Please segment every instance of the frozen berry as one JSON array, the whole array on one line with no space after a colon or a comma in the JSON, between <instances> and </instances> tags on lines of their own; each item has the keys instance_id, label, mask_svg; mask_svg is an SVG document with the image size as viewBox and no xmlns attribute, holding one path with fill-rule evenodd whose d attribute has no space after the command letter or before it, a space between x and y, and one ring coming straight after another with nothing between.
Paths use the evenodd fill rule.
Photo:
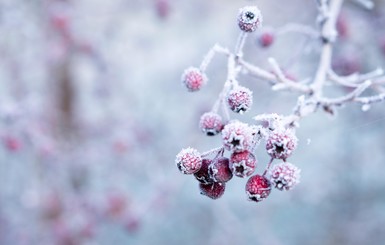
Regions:
<instances>
[{"instance_id":1,"label":"frozen berry","mask_svg":"<svg viewBox=\"0 0 385 245\"><path fill-rule=\"evenodd\" d=\"M268 31L267 31L263 33L259 36L258 40L260 45L265 48L269 47L273 44L274 40L274 34L272 32Z\"/></svg>"},{"instance_id":2,"label":"frozen berry","mask_svg":"<svg viewBox=\"0 0 385 245\"><path fill-rule=\"evenodd\" d=\"M186 86L189 92L192 92L200 90L202 86L206 84L207 80L207 76L203 73L197 68L193 67L190 67L186 69L182 75L181 79L183 84Z\"/></svg>"},{"instance_id":3,"label":"frozen berry","mask_svg":"<svg viewBox=\"0 0 385 245\"><path fill-rule=\"evenodd\" d=\"M252 175L256 167L257 161L255 157L251 152L247 151L242 151L244 152L237 152L232 154L230 158L230 167L232 171L235 176L243 178Z\"/></svg>"},{"instance_id":4,"label":"frozen berry","mask_svg":"<svg viewBox=\"0 0 385 245\"><path fill-rule=\"evenodd\" d=\"M215 159L214 159L210 166L209 167L209 171L210 175L215 182L226 182L230 180L233 176L232 172L229 166L229 159L225 157L219 157Z\"/></svg>"},{"instance_id":5,"label":"frozen berry","mask_svg":"<svg viewBox=\"0 0 385 245\"><path fill-rule=\"evenodd\" d=\"M224 193L225 189L225 183L217 182L212 182L214 183L206 184L200 183L199 187L200 187L201 194L207 196L212 199L217 199L221 197Z\"/></svg>"},{"instance_id":6,"label":"frozen berry","mask_svg":"<svg viewBox=\"0 0 385 245\"><path fill-rule=\"evenodd\" d=\"M184 174L192 174L198 172L201 167L202 163L202 160L199 152L195 149L188 147L190 148L183 149L177 154L175 162L179 170Z\"/></svg>"},{"instance_id":7,"label":"frozen berry","mask_svg":"<svg viewBox=\"0 0 385 245\"><path fill-rule=\"evenodd\" d=\"M248 88L241 86L237 86L229 92L227 99L228 104L231 110L237 113L241 113L245 112L249 110L252 104L252 93Z\"/></svg>"},{"instance_id":8,"label":"frozen berry","mask_svg":"<svg viewBox=\"0 0 385 245\"><path fill-rule=\"evenodd\" d=\"M209 167L212 162L212 160L208 159L204 159L203 158L202 163L200 170L194 174L195 178L200 182L206 184L211 183L215 182L214 181L209 173Z\"/></svg>"},{"instance_id":9,"label":"frozen berry","mask_svg":"<svg viewBox=\"0 0 385 245\"><path fill-rule=\"evenodd\" d=\"M253 141L253 130L247 124L239 122L240 121L233 121L228 124L223 128L222 133L222 137L224 146L226 150L236 152L240 152L246 150L251 149Z\"/></svg>"},{"instance_id":10,"label":"frozen berry","mask_svg":"<svg viewBox=\"0 0 385 245\"><path fill-rule=\"evenodd\" d=\"M300 173L300 169L293 165L293 164L286 162L278 164L277 164L272 167L269 171L269 178L272 185L279 190L288 190L292 189L295 185L299 183Z\"/></svg>"},{"instance_id":11,"label":"frozen berry","mask_svg":"<svg viewBox=\"0 0 385 245\"><path fill-rule=\"evenodd\" d=\"M217 134L222 130L223 126L222 120L221 116L216 113L212 112L206 112L201 116L199 124L200 129L209 136L212 136Z\"/></svg>"},{"instance_id":12,"label":"frozen berry","mask_svg":"<svg viewBox=\"0 0 385 245\"><path fill-rule=\"evenodd\" d=\"M248 6L244 7L239 10L238 19L238 25L241 30L245 32L252 32L254 31L261 26L262 22L262 16L260 10L255 6Z\"/></svg>"},{"instance_id":13,"label":"frozen berry","mask_svg":"<svg viewBox=\"0 0 385 245\"><path fill-rule=\"evenodd\" d=\"M267 198L271 191L271 185L268 179L263 176L257 175L253 175L255 176L250 177L246 184L246 193L248 197L249 200L257 202L263 201L266 197Z\"/></svg>"},{"instance_id":14,"label":"frozen berry","mask_svg":"<svg viewBox=\"0 0 385 245\"><path fill-rule=\"evenodd\" d=\"M293 133L287 130L281 130L283 131L274 132L270 134L267 140L266 149L268 154L272 157L278 159L282 159L284 160L290 156L295 149L296 148L298 139L297 138Z\"/></svg>"}]
</instances>

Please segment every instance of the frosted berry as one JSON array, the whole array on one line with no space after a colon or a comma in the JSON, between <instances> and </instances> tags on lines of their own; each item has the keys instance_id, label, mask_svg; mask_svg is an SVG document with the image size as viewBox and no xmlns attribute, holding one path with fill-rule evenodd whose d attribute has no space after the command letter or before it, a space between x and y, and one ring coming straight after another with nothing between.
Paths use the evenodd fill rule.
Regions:
<instances>
[{"instance_id":1,"label":"frosted berry","mask_svg":"<svg viewBox=\"0 0 385 245\"><path fill-rule=\"evenodd\" d=\"M210 166L209 167L209 171L210 175L215 182L226 182L230 180L233 176L232 172L229 166L229 159L225 157L219 157L215 159L214 159Z\"/></svg>"},{"instance_id":2,"label":"frosted berry","mask_svg":"<svg viewBox=\"0 0 385 245\"><path fill-rule=\"evenodd\" d=\"M256 167L257 161L255 157L251 152L247 151L242 151L244 152L237 152L232 154L230 158L230 167L232 171L232 172L235 176L243 178L252 175Z\"/></svg>"},{"instance_id":3,"label":"frosted berry","mask_svg":"<svg viewBox=\"0 0 385 245\"><path fill-rule=\"evenodd\" d=\"M209 173L209 167L212 162L212 160L208 159L204 159L203 158L202 163L200 170L194 174L195 178L201 183L207 184L215 182Z\"/></svg>"},{"instance_id":4,"label":"frosted berry","mask_svg":"<svg viewBox=\"0 0 385 245\"><path fill-rule=\"evenodd\" d=\"M238 19L238 25L241 30L245 32L252 32L254 31L261 26L262 22L262 16L260 10L255 6L248 6L244 7L239 10Z\"/></svg>"},{"instance_id":5,"label":"frosted berry","mask_svg":"<svg viewBox=\"0 0 385 245\"><path fill-rule=\"evenodd\" d=\"M262 201L269 196L269 195L271 191L271 184L268 179L263 176L259 175L255 175L251 177L250 177L246 184L246 193L249 200L252 201L258 202Z\"/></svg>"},{"instance_id":6,"label":"frosted berry","mask_svg":"<svg viewBox=\"0 0 385 245\"><path fill-rule=\"evenodd\" d=\"M237 86L229 92L227 99L228 104L231 110L237 113L241 113L245 112L249 110L252 104L252 93L248 88L241 86Z\"/></svg>"},{"instance_id":7,"label":"frosted berry","mask_svg":"<svg viewBox=\"0 0 385 245\"><path fill-rule=\"evenodd\" d=\"M212 136L217 134L222 130L223 126L222 120L221 116L216 113L212 112L207 112L203 114L200 119L199 124L200 129L209 136Z\"/></svg>"},{"instance_id":8,"label":"frosted berry","mask_svg":"<svg viewBox=\"0 0 385 245\"><path fill-rule=\"evenodd\" d=\"M195 149L188 147L190 148L183 149L177 154L175 162L179 170L184 174L193 174L197 172L198 172L201 167L202 163L202 160L199 152Z\"/></svg>"},{"instance_id":9,"label":"frosted berry","mask_svg":"<svg viewBox=\"0 0 385 245\"><path fill-rule=\"evenodd\" d=\"M222 137L224 146L226 150L236 152L240 152L246 150L251 149L253 141L253 132L251 128L246 124L238 121L233 121L228 124L223 128L222 133Z\"/></svg>"},{"instance_id":10,"label":"frosted berry","mask_svg":"<svg viewBox=\"0 0 385 245\"><path fill-rule=\"evenodd\" d=\"M273 43L275 38L273 33L269 31L267 31L263 33L259 36L258 41L261 46L265 48L270 47Z\"/></svg>"},{"instance_id":11,"label":"frosted berry","mask_svg":"<svg viewBox=\"0 0 385 245\"><path fill-rule=\"evenodd\" d=\"M193 67L190 67L186 69L182 75L181 79L183 84L185 85L189 92L192 92L200 90L202 86L206 84L207 80L207 76L203 73L197 68Z\"/></svg>"},{"instance_id":12,"label":"frosted berry","mask_svg":"<svg viewBox=\"0 0 385 245\"><path fill-rule=\"evenodd\" d=\"M285 130L282 131L274 132L270 134L267 140L266 149L268 154L272 157L278 159L284 159L284 160L289 157L296 148L298 139L297 138L292 132Z\"/></svg>"},{"instance_id":13,"label":"frosted berry","mask_svg":"<svg viewBox=\"0 0 385 245\"><path fill-rule=\"evenodd\" d=\"M201 192L200 193L212 199L217 199L221 197L224 193L225 189L225 183L217 182L213 182L215 183L206 184L200 183L199 186Z\"/></svg>"},{"instance_id":14,"label":"frosted berry","mask_svg":"<svg viewBox=\"0 0 385 245\"><path fill-rule=\"evenodd\" d=\"M277 164L272 167L269 171L269 179L272 185L279 190L288 190L292 189L295 185L299 183L300 173L300 169L293 165L293 164L286 162L278 164Z\"/></svg>"}]
</instances>

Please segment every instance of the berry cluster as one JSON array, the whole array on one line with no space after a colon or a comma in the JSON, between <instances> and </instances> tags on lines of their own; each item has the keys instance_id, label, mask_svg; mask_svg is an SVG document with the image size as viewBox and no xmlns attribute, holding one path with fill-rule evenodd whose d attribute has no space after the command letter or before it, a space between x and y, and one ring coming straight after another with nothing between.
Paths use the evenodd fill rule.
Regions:
<instances>
[{"instance_id":1,"label":"berry cluster","mask_svg":"<svg viewBox=\"0 0 385 245\"><path fill-rule=\"evenodd\" d=\"M228 111L241 114L250 110L253 99L253 94L249 89L239 84L235 77L229 76L219 97L212 110L203 114L199 121L199 129L208 136L221 135L222 146L202 154L190 147L182 150L177 154L175 163L181 173L193 175L199 183L201 194L213 199L218 199L224 194L227 183L235 176L241 178L249 177L245 189L248 199L257 202L261 201L269 195L273 186L279 190L289 190L299 182L299 169L286 161L295 149L297 145L297 140L293 127L282 124L282 117L275 114L271 115L263 115L255 119L261 124L250 125L236 120L231 120ZM241 8L238 17L238 25L243 33L249 33L254 31L261 25L262 19L261 13L256 6ZM191 67L186 69L182 76L182 83L189 92L198 91L208 81L203 65L199 69ZM262 139L264 139L267 153L272 157L263 174L253 175L257 167L257 159L255 155L255 150ZM274 159L282 160L284 162L271 166ZM223 106L224 116L218 113L218 106ZM230 61L230 66L234 63ZM224 153L228 153L227 158ZM208 62L204 60L203 64ZM226 117L224 121L222 116Z\"/></svg>"}]
</instances>

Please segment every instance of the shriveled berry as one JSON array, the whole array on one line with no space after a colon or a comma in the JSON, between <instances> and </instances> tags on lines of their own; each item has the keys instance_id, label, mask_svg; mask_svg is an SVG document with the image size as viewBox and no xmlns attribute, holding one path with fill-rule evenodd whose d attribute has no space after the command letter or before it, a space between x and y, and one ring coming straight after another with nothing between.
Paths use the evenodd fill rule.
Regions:
<instances>
[{"instance_id":1,"label":"shriveled berry","mask_svg":"<svg viewBox=\"0 0 385 245\"><path fill-rule=\"evenodd\" d=\"M238 25L241 30L245 32L252 32L254 31L261 26L262 22L262 16L260 10L255 6L248 6L244 7L239 10L238 19Z\"/></svg>"},{"instance_id":2,"label":"shriveled berry","mask_svg":"<svg viewBox=\"0 0 385 245\"><path fill-rule=\"evenodd\" d=\"M251 177L247 180L246 187L246 193L249 200L252 201L258 202L262 201L269 196L269 195L271 191L271 184L268 179L263 176L259 175L255 175Z\"/></svg>"},{"instance_id":3,"label":"shriveled berry","mask_svg":"<svg viewBox=\"0 0 385 245\"><path fill-rule=\"evenodd\" d=\"M190 67L186 69L182 75L181 79L183 84L185 85L189 92L192 92L197 91L201 89L203 85L205 85L207 81L208 80L206 75L203 73L197 68L193 67Z\"/></svg>"},{"instance_id":4,"label":"shriveled berry","mask_svg":"<svg viewBox=\"0 0 385 245\"><path fill-rule=\"evenodd\" d=\"M217 199L221 197L224 193L225 189L225 183L218 182L214 182L212 183L206 184L200 183L199 186L201 192L200 193L212 199Z\"/></svg>"},{"instance_id":5,"label":"shriveled berry","mask_svg":"<svg viewBox=\"0 0 385 245\"><path fill-rule=\"evenodd\" d=\"M243 178L252 175L256 167L257 161L255 157L251 152L247 151L242 151L244 152L237 152L232 154L230 158L230 167L232 171L232 172L235 176Z\"/></svg>"},{"instance_id":6,"label":"shriveled berry","mask_svg":"<svg viewBox=\"0 0 385 245\"><path fill-rule=\"evenodd\" d=\"M195 149L188 147L190 148L183 149L177 154L175 162L177 166L181 173L186 174L192 174L198 172L201 167L202 163L202 160L199 152Z\"/></svg>"},{"instance_id":7,"label":"shriveled berry","mask_svg":"<svg viewBox=\"0 0 385 245\"><path fill-rule=\"evenodd\" d=\"M252 104L252 91L245 87L241 86L237 86L229 92L227 99L228 104L231 110L237 113L241 113L245 112L249 110Z\"/></svg>"},{"instance_id":8,"label":"shriveled berry","mask_svg":"<svg viewBox=\"0 0 385 245\"><path fill-rule=\"evenodd\" d=\"M209 136L213 136L217 134L222 130L223 126L222 119L220 115L216 113L212 112L207 112L203 114L200 119L199 124L200 129Z\"/></svg>"},{"instance_id":9,"label":"shriveled berry","mask_svg":"<svg viewBox=\"0 0 385 245\"><path fill-rule=\"evenodd\" d=\"M212 178L215 182L226 182L230 180L233 176L232 172L229 166L229 159L225 157L219 157L215 159L214 159L210 166L209 167L209 172Z\"/></svg>"},{"instance_id":10,"label":"shriveled berry","mask_svg":"<svg viewBox=\"0 0 385 245\"><path fill-rule=\"evenodd\" d=\"M279 190L291 190L295 185L299 183L300 175L300 169L288 162L282 162L284 163L277 164L272 167L269 171L269 179L272 185Z\"/></svg>"},{"instance_id":11,"label":"shriveled berry","mask_svg":"<svg viewBox=\"0 0 385 245\"><path fill-rule=\"evenodd\" d=\"M226 150L235 152L239 152L250 149L252 148L253 140L254 137L252 128L247 125L247 124L239 122L240 121L233 121L228 124L223 128L222 133L222 137L224 146Z\"/></svg>"},{"instance_id":12,"label":"shriveled berry","mask_svg":"<svg viewBox=\"0 0 385 245\"><path fill-rule=\"evenodd\" d=\"M215 182L209 173L209 167L212 162L212 160L208 159L204 159L203 158L202 163L200 170L194 174L195 178L201 183L207 184Z\"/></svg>"},{"instance_id":13,"label":"shriveled berry","mask_svg":"<svg viewBox=\"0 0 385 245\"><path fill-rule=\"evenodd\" d=\"M270 134L267 140L266 149L268 154L272 157L278 159L284 159L284 160L289 157L296 148L298 139L297 138L294 133L291 132L287 130L282 130L280 131L274 132Z\"/></svg>"}]
</instances>

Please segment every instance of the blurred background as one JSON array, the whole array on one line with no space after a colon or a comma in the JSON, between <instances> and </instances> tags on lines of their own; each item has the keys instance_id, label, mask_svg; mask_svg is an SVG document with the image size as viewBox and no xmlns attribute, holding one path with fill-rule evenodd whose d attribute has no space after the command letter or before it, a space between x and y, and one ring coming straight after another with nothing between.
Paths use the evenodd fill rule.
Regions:
<instances>
[{"instance_id":1,"label":"blurred background","mask_svg":"<svg viewBox=\"0 0 385 245\"><path fill-rule=\"evenodd\" d=\"M383 168L385 163L385 104L376 104L364 113L358 104L344 106L334 118L320 112L303 119L298 130L299 146L289 161L302 169L301 183L291 192L273 191L265 201L257 203L247 201L244 189L246 179L234 178L228 185L223 198L214 201L199 194L198 182L192 177L180 174L174 163L176 154L183 148L191 146L202 152L221 145L220 137L207 137L198 130L199 116L212 107L226 79L226 58L219 55L214 58L207 71L210 82L198 93L187 93L179 78L186 67L199 65L206 52L216 43L229 48L234 47L239 31L235 20L240 7L257 3L264 17L264 28L249 36L245 49L245 59L269 70L267 59L273 55L291 78L302 80L313 75L319 58L319 41L295 32L284 32L281 27L291 23L302 23L316 28L316 10L314 1L300 0L281 1L277 0L240 1L200 0L0 0L0 244L8 245L51 244L65 245L140 244L264 244L269 245L292 244L380 244L385 242L385 181ZM338 22L339 38L336 43L333 66L339 75L347 75L357 72L369 72L385 65L385 2L377 0L372 11L365 10L353 2L346 0ZM250 124L254 115L262 113L290 114L299 94L285 92L273 93L267 83L248 76L240 76L240 83L254 91L253 110L242 116L230 115ZM269 48L260 45L260 36L265 30L280 33ZM258 165L256 172L262 173L269 159L262 145L257 151ZM348 92L336 86L326 90L330 97Z\"/></svg>"}]
</instances>

